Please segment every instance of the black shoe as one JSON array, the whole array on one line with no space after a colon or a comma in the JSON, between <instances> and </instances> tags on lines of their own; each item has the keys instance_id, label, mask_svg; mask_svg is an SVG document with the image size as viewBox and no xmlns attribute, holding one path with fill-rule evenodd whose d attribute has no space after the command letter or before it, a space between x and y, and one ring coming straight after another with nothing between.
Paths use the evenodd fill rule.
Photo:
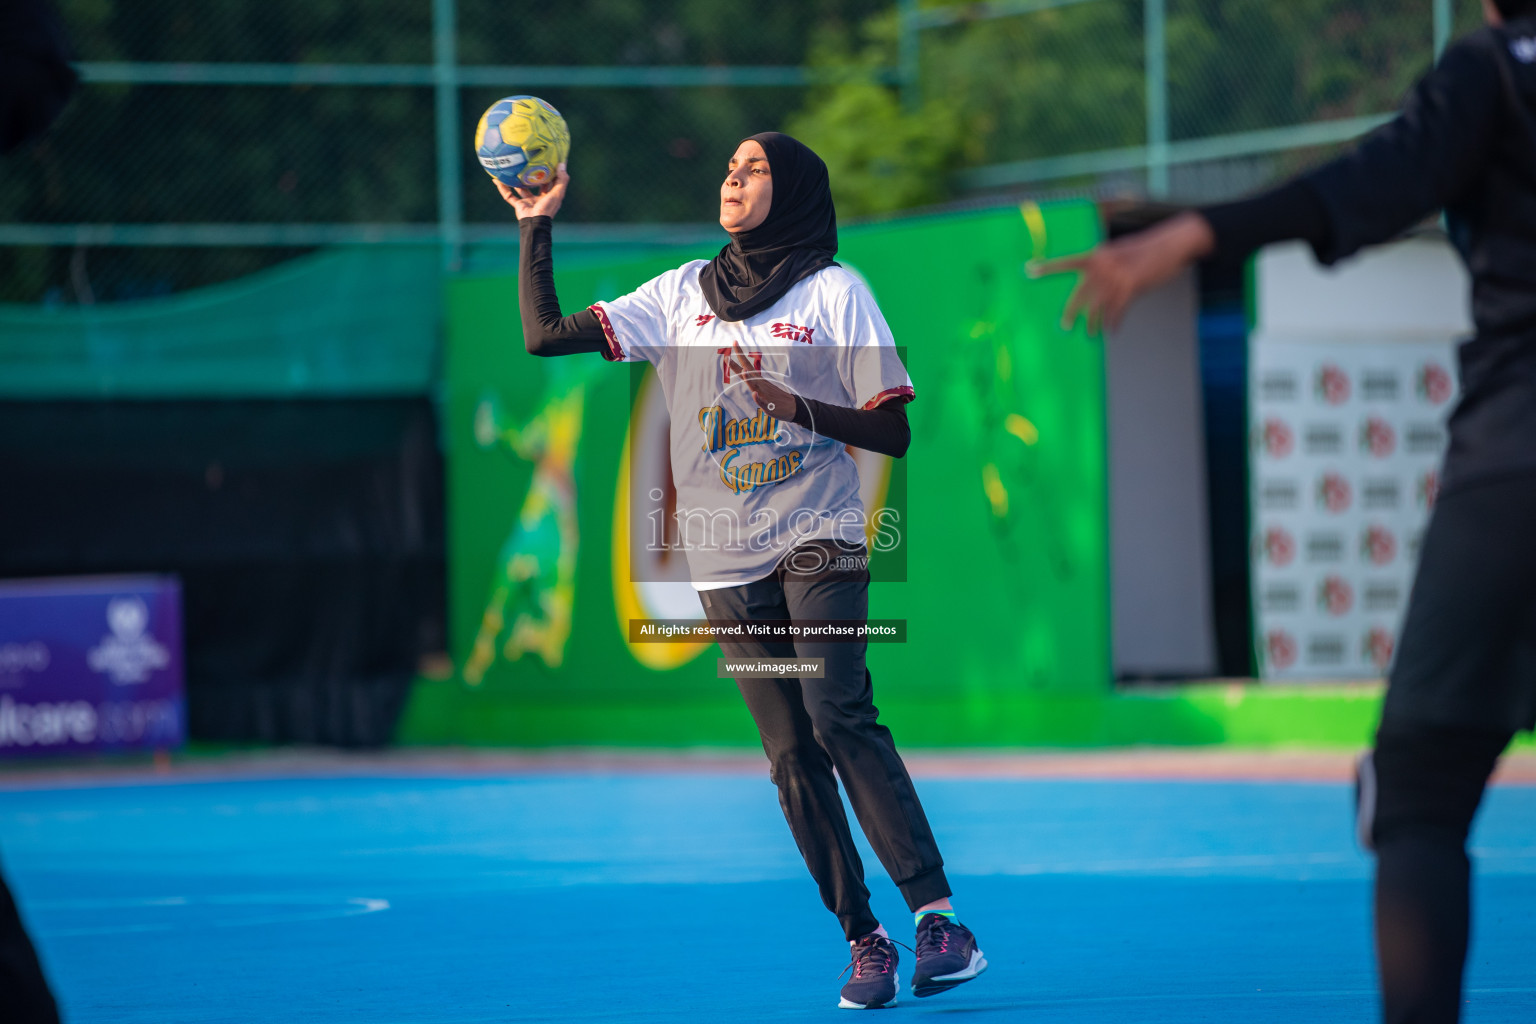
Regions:
<instances>
[{"instance_id":1,"label":"black shoe","mask_svg":"<svg viewBox=\"0 0 1536 1024\"><path fill-rule=\"evenodd\" d=\"M917 926L916 947L917 962L912 982L912 992L915 997L930 996L971 980L987 969L987 962L978 947L974 935L965 927L940 914L932 913L924 916Z\"/></svg>"},{"instance_id":2,"label":"black shoe","mask_svg":"<svg viewBox=\"0 0 1536 1024\"><path fill-rule=\"evenodd\" d=\"M873 933L865 936L852 945L852 959L848 969L852 970L852 977L842 989L839 1007L849 1009L872 1009L896 1006L899 981L897 974L898 955L894 944L887 938Z\"/></svg>"}]
</instances>

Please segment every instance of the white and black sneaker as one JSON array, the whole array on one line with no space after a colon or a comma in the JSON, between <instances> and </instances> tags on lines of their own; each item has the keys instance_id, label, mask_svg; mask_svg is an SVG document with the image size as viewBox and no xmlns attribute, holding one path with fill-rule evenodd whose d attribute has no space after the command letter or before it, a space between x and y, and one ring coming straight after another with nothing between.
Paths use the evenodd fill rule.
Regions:
<instances>
[{"instance_id":1,"label":"white and black sneaker","mask_svg":"<svg viewBox=\"0 0 1536 1024\"><path fill-rule=\"evenodd\" d=\"M886 937L872 933L852 944L851 963L845 971L852 969L852 978L842 987L839 1007L847 1009L872 1009L894 1007L897 1003L899 980L897 976L898 956L894 943Z\"/></svg>"},{"instance_id":2,"label":"white and black sneaker","mask_svg":"<svg viewBox=\"0 0 1536 1024\"><path fill-rule=\"evenodd\" d=\"M971 980L986 970L987 962L978 947L974 935L964 926L939 913L925 914L917 925L916 946L917 961L912 982L912 994L917 997L931 996Z\"/></svg>"}]
</instances>

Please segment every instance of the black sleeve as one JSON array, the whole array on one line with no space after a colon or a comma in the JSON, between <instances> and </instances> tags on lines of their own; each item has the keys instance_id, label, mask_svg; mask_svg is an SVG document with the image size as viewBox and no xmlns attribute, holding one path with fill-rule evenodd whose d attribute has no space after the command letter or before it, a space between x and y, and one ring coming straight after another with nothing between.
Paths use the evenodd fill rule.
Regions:
<instances>
[{"instance_id":1,"label":"black sleeve","mask_svg":"<svg viewBox=\"0 0 1536 1024\"><path fill-rule=\"evenodd\" d=\"M1215 235L1217 257L1236 260L1269 243L1298 239L1308 242L1321 262L1332 263L1369 244L1390 240L1459 195L1484 163L1495 129L1500 101L1499 70L1494 57L1474 38L1448 48L1439 66L1417 84L1399 116L1366 137L1353 151L1270 191L1251 198L1200 209Z\"/></svg>"},{"instance_id":2,"label":"black sleeve","mask_svg":"<svg viewBox=\"0 0 1536 1024\"><path fill-rule=\"evenodd\" d=\"M605 335L595 315L588 308L563 318L553 282L551 217L532 217L519 220L520 256L518 279L519 305L525 344L530 355L554 356L588 352L603 352L607 346Z\"/></svg>"},{"instance_id":3,"label":"black sleeve","mask_svg":"<svg viewBox=\"0 0 1536 1024\"><path fill-rule=\"evenodd\" d=\"M905 400L891 399L872 409L867 410L844 407L796 396L796 412L791 421L820 435L853 446L897 458L904 456L910 442L910 429L905 412Z\"/></svg>"},{"instance_id":4,"label":"black sleeve","mask_svg":"<svg viewBox=\"0 0 1536 1024\"><path fill-rule=\"evenodd\" d=\"M1268 244L1296 239L1307 241L1317 254L1328 251L1331 236L1326 208L1317 192L1305 181L1293 180L1276 188L1246 199L1201 208L1200 212L1210 225L1215 239L1214 258L1237 261Z\"/></svg>"},{"instance_id":5,"label":"black sleeve","mask_svg":"<svg viewBox=\"0 0 1536 1024\"><path fill-rule=\"evenodd\" d=\"M1371 133L1353 151L1304 175L1301 179L1315 190L1326 211L1330 235L1317 256L1326 264L1347 257L1366 245L1388 241L1442 207L1466 195L1486 167L1503 113L1502 71L1494 44L1498 38L1485 30L1465 38L1448 48L1437 67L1417 83L1398 117Z\"/></svg>"}]
</instances>

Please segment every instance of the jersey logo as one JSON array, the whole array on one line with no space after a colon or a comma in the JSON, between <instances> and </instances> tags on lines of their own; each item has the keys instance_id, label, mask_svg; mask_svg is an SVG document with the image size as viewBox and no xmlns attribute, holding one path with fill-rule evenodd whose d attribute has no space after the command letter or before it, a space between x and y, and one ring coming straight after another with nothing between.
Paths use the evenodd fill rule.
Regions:
<instances>
[{"instance_id":1,"label":"jersey logo","mask_svg":"<svg viewBox=\"0 0 1536 1024\"><path fill-rule=\"evenodd\" d=\"M722 374L722 385L731 385L732 354L733 349L729 347L724 347L715 350L721 356ZM743 353L750 361L752 368L757 371L762 371L762 354L758 352Z\"/></svg>"},{"instance_id":2,"label":"jersey logo","mask_svg":"<svg viewBox=\"0 0 1536 1024\"><path fill-rule=\"evenodd\" d=\"M695 327L702 327L706 325L714 319L716 315L710 314L698 315L695 320Z\"/></svg>"},{"instance_id":3,"label":"jersey logo","mask_svg":"<svg viewBox=\"0 0 1536 1024\"><path fill-rule=\"evenodd\" d=\"M786 322L775 322L770 329L773 337L790 339L794 341L813 344L812 338L815 328L801 326Z\"/></svg>"},{"instance_id":4,"label":"jersey logo","mask_svg":"<svg viewBox=\"0 0 1536 1024\"><path fill-rule=\"evenodd\" d=\"M1530 64L1536 61L1536 37L1522 37L1511 41L1510 48L1512 55L1523 64Z\"/></svg>"}]
</instances>

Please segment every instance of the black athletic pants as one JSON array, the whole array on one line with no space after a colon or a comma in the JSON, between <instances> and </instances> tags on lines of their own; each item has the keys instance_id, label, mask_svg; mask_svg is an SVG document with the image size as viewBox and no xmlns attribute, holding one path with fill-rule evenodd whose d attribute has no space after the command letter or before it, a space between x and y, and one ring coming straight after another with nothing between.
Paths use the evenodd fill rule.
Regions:
<instances>
[{"instance_id":1,"label":"black athletic pants","mask_svg":"<svg viewBox=\"0 0 1536 1024\"><path fill-rule=\"evenodd\" d=\"M46 982L33 947L23 927L18 910L2 876L0 876L0 1019L10 1024L58 1024L59 1018L55 1002Z\"/></svg>"},{"instance_id":2,"label":"black athletic pants","mask_svg":"<svg viewBox=\"0 0 1536 1024\"><path fill-rule=\"evenodd\" d=\"M1466 850L1468 834L1488 779L1513 734L1431 725L1384 718L1369 765L1362 770L1366 798L1364 827L1376 850L1375 927L1385 1024L1454 1024L1459 1020L1463 973L1469 939L1471 863ZM1374 808L1368 805L1374 787Z\"/></svg>"},{"instance_id":3,"label":"black athletic pants","mask_svg":"<svg viewBox=\"0 0 1536 1024\"><path fill-rule=\"evenodd\" d=\"M872 701L872 681L865 664L866 642L747 641L720 643L725 658L786 657L825 659L823 679L739 679L737 683L760 734L785 818L826 905L836 915L851 941L878 927L836 780L840 778L864 833L912 910L951 895L935 840L905 766ZM792 555L770 577L742 586L700 592L708 619L715 624L757 621L866 620L868 604L868 569L842 570L818 567L816 557L797 563ZM840 554L835 544L815 544L833 556Z\"/></svg>"},{"instance_id":4,"label":"black athletic pants","mask_svg":"<svg viewBox=\"0 0 1536 1024\"><path fill-rule=\"evenodd\" d=\"M1515 731L1530 727L1536 711L1536 530L1536 476L1525 475L1482 483L1441 496L1427 531L1373 755L1362 768L1362 829L1377 849L1376 940L1386 1024L1452 1024L1458 1022L1470 924L1470 862L1466 850L1468 834L1491 772Z\"/></svg>"}]
</instances>

